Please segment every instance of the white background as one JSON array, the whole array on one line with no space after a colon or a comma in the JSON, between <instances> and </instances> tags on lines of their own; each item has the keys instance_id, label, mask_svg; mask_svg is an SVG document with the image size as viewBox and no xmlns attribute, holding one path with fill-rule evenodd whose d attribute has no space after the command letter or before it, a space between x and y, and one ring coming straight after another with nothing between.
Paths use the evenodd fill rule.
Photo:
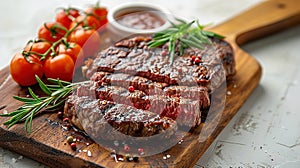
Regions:
<instances>
[{"instance_id":1,"label":"white background","mask_svg":"<svg viewBox=\"0 0 300 168\"><path fill-rule=\"evenodd\" d=\"M300 73L299 69L300 61L300 26L296 27L266 38L252 42L242 47L259 61L263 68L263 76L260 84L246 103L220 135L201 159L197 163L196 167L204 166L213 168L218 167L300 167L300 106L299 102L300 84ZM53 21L55 14L55 8L62 7L73 6L83 8L96 2L92 0L51 0L47 1L33 0L0 0L0 67L1 69L7 66L14 53L21 51L27 41L36 37L38 27L47 21ZM201 23L205 24L210 23L217 24L224 21L255 4L262 0L166 0L155 0L149 1L143 0L149 2L161 5L169 9L174 15L189 19L199 19ZM6 168L11 167L15 168L20 167L28 168L45 167L43 165L1 148L0 149L0 167ZM130 0L103 0L102 3L109 9L121 3L127 2Z\"/></svg>"}]
</instances>

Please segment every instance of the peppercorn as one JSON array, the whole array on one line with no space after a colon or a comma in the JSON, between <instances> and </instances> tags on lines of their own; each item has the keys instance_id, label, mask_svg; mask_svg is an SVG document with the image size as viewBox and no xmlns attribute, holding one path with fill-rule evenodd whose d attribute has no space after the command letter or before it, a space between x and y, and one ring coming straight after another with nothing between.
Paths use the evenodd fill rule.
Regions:
<instances>
[{"instance_id":1,"label":"peppercorn","mask_svg":"<svg viewBox=\"0 0 300 168\"><path fill-rule=\"evenodd\" d=\"M133 159L134 162L138 162L139 158L140 157L134 156Z\"/></svg>"},{"instance_id":2,"label":"peppercorn","mask_svg":"<svg viewBox=\"0 0 300 168\"><path fill-rule=\"evenodd\" d=\"M135 88L133 86L129 86L128 88L129 92L134 92Z\"/></svg>"},{"instance_id":3,"label":"peppercorn","mask_svg":"<svg viewBox=\"0 0 300 168\"><path fill-rule=\"evenodd\" d=\"M141 153L145 152L144 151L144 149L142 148L138 148L138 152Z\"/></svg>"},{"instance_id":4,"label":"peppercorn","mask_svg":"<svg viewBox=\"0 0 300 168\"><path fill-rule=\"evenodd\" d=\"M73 136L69 136L67 137L67 141L69 144L73 143L74 139Z\"/></svg>"},{"instance_id":5,"label":"peppercorn","mask_svg":"<svg viewBox=\"0 0 300 168\"><path fill-rule=\"evenodd\" d=\"M197 57L193 55L192 57L191 55L191 61L194 62L196 58Z\"/></svg>"},{"instance_id":6,"label":"peppercorn","mask_svg":"<svg viewBox=\"0 0 300 168\"><path fill-rule=\"evenodd\" d=\"M63 119L63 112L61 111L60 110L57 114L57 116L59 119Z\"/></svg>"},{"instance_id":7,"label":"peppercorn","mask_svg":"<svg viewBox=\"0 0 300 168\"><path fill-rule=\"evenodd\" d=\"M63 122L69 123L67 122L69 122L69 118L67 117L66 116L63 120Z\"/></svg>"},{"instance_id":8,"label":"peppercorn","mask_svg":"<svg viewBox=\"0 0 300 168\"><path fill-rule=\"evenodd\" d=\"M162 49L161 54L162 56L166 56L167 55L167 51L163 50Z\"/></svg>"},{"instance_id":9,"label":"peppercorn","mask_svg":"<svg viewBox=\"0 0 300 168\"><path fill-rule=\"evenodd\" d=\"M124 150L126 151L130 151L130 147L128 145L124 145Z\"/></svg>"},{"instance_id":10,"label":"peppercorn","mask_svg":"<svg viewBox=\"0 0 300 168\"><path fill-rule=\"evenodd\" d=\"M70 146L72 150L76 150L77 146L76 148L76 143L74 142L70 144Z\"/></svg>"},{"instance_id":11,"label":"peppercorn","mask_svg":"<svg viewBox=\"0 0 300 168\"><path fill-rule=\"evenodd\" d=\"M194 62L195 64L199 64L201 61L202 60L198 57L196 58L195 58Z\"/></svg>"},{"instance_id":12,"label":"peppercorn","mask_svg":"<svg viewBox=\"0 0 300 168\"><path fill-rule=\"evenodd\" d=\"M127 161L129 162L133 161L133 159L131 155L130 154L126 154L125 156Z\"/></svg>"}]
</instances>

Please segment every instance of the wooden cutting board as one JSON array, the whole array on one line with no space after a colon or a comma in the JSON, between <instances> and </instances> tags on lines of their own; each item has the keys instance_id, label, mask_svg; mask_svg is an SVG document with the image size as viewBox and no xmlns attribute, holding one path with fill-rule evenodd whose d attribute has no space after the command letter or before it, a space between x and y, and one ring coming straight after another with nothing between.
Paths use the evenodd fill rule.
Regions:
<instances>
[{"instance_id":1,"label":"wooden cutting board","mask_svg":"<svg viewBox=\"0 0 300 168\"><path fill-rule=\"evenodd\" d=\"M32 134L29 135L24 132L22 124L18 124L8 130L5 126L1 125L0 130L0 145L3 147L26 156L51 167L70 167L74 168L79 167L146 167L192 167L203 154L210 145L237 112L258 84L262 73L261 65L252 57L239 48L241 44L292 26L300 23L300 6L297 0L270 0L264 2L225 22L215 27L211 28L211 30L226 36L226 40L232 44L236 58L236 68L237 72L234 77L227 82L227 90L229 94L223 100L225 103L225 108L219 108L218 102L212 105L212 111L206 121L195 130L184 137L182 143L176 145L170 149L162 153L151 156L140 158L138 162L116 162L110 157L110 153L102 147L92 142L85 136L80 137L81 141L78 144L78 150L74 151L69 146L66 141L66 137L73 133L70 131L65 131L61 126L61 120L58 119L56 114L43 114L34 119ZM26 88L21 88L14 82L9 74L9 68L7 67L0 71L0 106L5 105L6 107L0 111L2 113L6 110L9 112L17 108L21 104L12 98L13 95L26 95ZM0 123L4 122L7 118L0 118ZM88 156L86 151L91 151L91 156ZM170 155L170 158L164 159L165 155Z\"/></svg>"}]
</instances>

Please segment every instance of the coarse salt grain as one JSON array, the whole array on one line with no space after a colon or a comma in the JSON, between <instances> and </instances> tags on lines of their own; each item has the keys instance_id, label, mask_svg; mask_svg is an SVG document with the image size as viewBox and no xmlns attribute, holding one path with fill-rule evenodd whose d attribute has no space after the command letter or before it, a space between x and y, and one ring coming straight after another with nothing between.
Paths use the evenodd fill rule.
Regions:
<instances>
[{"instance_id":1,"label":"coarse salt grain","mask_svg":"<svg viewBox=\"0 0 300 168\"><path fill-rule=\"evenodd\" d=\"M8 114L8 111L7 110L3 110L3 114Z\"/></svg>"},{"instance_id":2,"label":"coarse salt grain","mask_svg":"<svg viewBox=\"0 0 300 168\"><path fill-rule=\"evenodd\" d=\"M92 155L91 151L87 151L87 156L89 157L93 156Z\"/></svg>"},{"instance_id":3,"label":"coarse salt grain","mask_svg":"<svg viewBox=\"0 0 300 168\"><path fill-rule=\"evenodd\" d=\"M12 157L12 162L15 163L17 162L17 159L13 158Z\"/></svg>"},{"instance_id":4,"label":"coarse salt grain","mask_svg":"<svg viewBox=\"0 0 300 168\"><path fill-rule=\"evenodd\" d=\"M232 94L231 91L227 91L227 95L231 95Z\"/></svg>"},{"instance_id":5,"label":"coarse salt grain","mask_svg":"<svg viewBox=\"0 0 300 168\"><path fill-rule=\"evenodd\" d=\"M166 157L169 158L172 156L168 154L167 153Z\"/></svg>"},{"instance_id":6,"label":"coarse salt grain","mask_svg":"<svg viewBox=\"0 0 300 168\"><path fill-rule=\"evenodd\" d=\"M119 142L118 141L114 141L114 144L115 146L119 146Z\"/></svg>"},{"instance_id":7,"label":"coarse salt grain","mask_svg":"<svg viewBox=\"0 0 300 168\"><path fill-rule=\"evenodd\" d=\"M163 159L166 160L168 158L165 156L163 156Z\"/></svg>"}]
</instances>

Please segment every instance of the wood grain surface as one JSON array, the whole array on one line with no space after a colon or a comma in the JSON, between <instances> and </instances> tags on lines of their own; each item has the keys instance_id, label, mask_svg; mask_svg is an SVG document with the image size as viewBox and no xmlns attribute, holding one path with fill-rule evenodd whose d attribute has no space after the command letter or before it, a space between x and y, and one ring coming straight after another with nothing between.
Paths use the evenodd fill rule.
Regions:
<instances>
[{"instance_id":1,"label":"wood grain surface","mask_svg":"<svg viewBox=\"0 0 300 168\"><path fill-rule=\"evenodd\" d=\"M170 149L159 154L140 158L138 162L116 162L110 156L110 152L106 150L102 147L90 141L88 137L77 135L80 140L78 143L78 149L74 152L67 143L66 137L74 133L71 131L67 131L62 128L62 121L58 119L56 114L50 113L46 113L36 117L33 121L33 129L30 135L26 134L22 124L17 124L8 130L5 126L1 125L0 130L0 146L9 149L38 161L51 167L143 167L192 167L237 112L258 84L262 73L261 67L255 59L239 48L239 45L252 40L300 23L300 8L296 0L271 0L262 3L247 11L211 29L212 30L226 36L226 40L232 44L236 59L236 68L237 72L227 83L226 90L226 97L220 98L216 93L216 98L212 105L208 118L196 129L183 138L183 142L174 146ZM0 106L4 105L7 107L2 109L0 113L9 112L17 108L21 104L12 98L13 95L26 96L26 88L21 88L14 82L9 74L9 69L8 67L0 71ZM79 149L90 151L92 155L88 156L86 152L79 152ZM0 118L0 123L4 122L7 118ZM164 159L167 154L172 157Z\"/></svg>"}]
</instances>

